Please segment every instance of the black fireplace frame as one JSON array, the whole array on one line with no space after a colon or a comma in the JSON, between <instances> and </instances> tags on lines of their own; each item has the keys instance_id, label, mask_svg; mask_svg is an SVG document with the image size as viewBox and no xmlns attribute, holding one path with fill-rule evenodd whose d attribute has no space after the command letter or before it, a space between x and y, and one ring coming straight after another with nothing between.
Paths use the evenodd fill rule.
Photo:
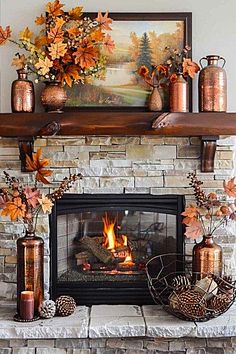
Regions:
<instances>
[{"instance_id":1,"label":"black fireplace frame","mask_svg":"<svg viewBox=\"0 0 236 354\"><path fill-rule=\"evenodd\" d=\"M140 194L80 194L66 194L56 202L49 220L50 222L50 295L54 299L61 295L68 295L73 296L79 305L108 304L135 304L139 305L148 304L152 304L153 302L148 289L147 282L135 282L136 285L124 282L116 282L112 283L103 281L102 283L87 282L82 284L82 282L59 282L57 276L57 215L62 215L66 213L74 213L84 211L93 210L100 211L108 208L115 211L123 209L149 211L176 215L176 250L178 254L184 254L184 243L183 239L184 231L181 214L185 206L185 198L181 195L162 195Z\"/></svg>"}]
</instances>

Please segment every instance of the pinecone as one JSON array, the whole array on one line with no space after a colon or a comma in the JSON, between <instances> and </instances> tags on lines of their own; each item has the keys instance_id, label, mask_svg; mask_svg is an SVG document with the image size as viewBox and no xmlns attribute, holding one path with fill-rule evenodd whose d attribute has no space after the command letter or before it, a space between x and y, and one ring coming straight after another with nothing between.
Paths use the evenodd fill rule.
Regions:
<instances>
[{"instance_id":1,"label":"pinecone","mask_svg":"<svg viewBox=\"0 0 236 354\"><path fill-rule=\"evenodd\" d=\"M206 300L202 297L202 295L192 290L187 290L179 295L178 299L179 305L179 312L180 312L184 315L190 319L195 320L205 317L207 304Z\"/></svg>"},{"instance_id":2,"label":"pinecone","mask_svg":"<svg viewBox=\"0 0 236 354\"><path fill-rule=\"evenodd\" d=\"M56 312L56 305L54 301L50 300L46 300L42 302L38 309L40 317L48 319L54 317Z\"/></svg>"},{"instance_id":3,"label":"pinecone","mask_svg":"<svg viewBox=\"0 0 236 354\"><path fill-rule=\"evenodd\" d=\"M223 275L225 276L221 277L215 276L214 279L217 284L218 284L219 292L220 293L228 293L226 292L234 293L235 291L235 282L233 281L231 276Z\"/></svg>"},{"instance_id":4,"label":"pinecone","mask_svg":"<svg viewBox=\"0 0 236 354\"><path fill-rule=\"evenodd\" d=\"M56 310L58 315L63 316L68 316L72 314L75 310L76 306L76 302L75 301L72 297L64 295L65 296L60 296L56 301Z\"/></svg>"},{"instance_id":5,"label":"pinecone","mask_svg":"<svg viewBox=\"0 0 236 354\"><path fill-rule=\"evenodd\" d=\"M188 290L192 289L191 288L191 283L189 279L184 275L179 275L175 277L172 282L172 286L174 287L176 292L180 292Z\"/></svg>"},{"instance_id":6,"label":"pinecone","mask_svg":"<svg viewBox=\"0 0 236 354\"><path fill-rule=\"evenodd\" d=\"M213 313L218 315L224 313L230 306L233 300L233 296L231 294L225 293L226 294L222 293L215 296L208 302L208 308L215 311Z\"/></svg>"}]
</instances>

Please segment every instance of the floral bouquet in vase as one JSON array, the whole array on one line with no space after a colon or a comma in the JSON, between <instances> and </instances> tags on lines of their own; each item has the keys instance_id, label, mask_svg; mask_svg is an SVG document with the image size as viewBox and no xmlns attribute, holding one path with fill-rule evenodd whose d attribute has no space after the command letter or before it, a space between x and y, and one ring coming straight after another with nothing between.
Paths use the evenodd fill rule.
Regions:
<instances>
[{"instance_id":1,"label":"floral bouquet in vase","mask_svg":"<svg viewBox=\"0 0 236 354\"><path fill-rule=\"evenodd\" d=\"M44 295L43 264L44 266L44 243L42 238L34 235L37 231L37 226L39 219L39 215L50 214L55 201L62 197L65 192L67 192L78 179L82 178L81 174L70 174L69 177L65 177L58 187L52 193L44 193L40 188L44 185L50 185L48 177L52 175L53 171L48 169L49 160L45 158L41 158L42 150L39 148L37 152L32 154L32 158L29 156L26 157L27 167L27 171L34 173L34 185L23 184L19 179L10 175L4 171L4 176L6 184L6 188L0 188L0 202L1 216L5 217L9 217L11 221L21 222L25 230L25 235L17 240L17 305L19 315L20 313L20 306L21 292L26 291L33 292L34 298L34 304L35 314L37 314L39 305L42 303Z\"/></svg>"}]
</instances>

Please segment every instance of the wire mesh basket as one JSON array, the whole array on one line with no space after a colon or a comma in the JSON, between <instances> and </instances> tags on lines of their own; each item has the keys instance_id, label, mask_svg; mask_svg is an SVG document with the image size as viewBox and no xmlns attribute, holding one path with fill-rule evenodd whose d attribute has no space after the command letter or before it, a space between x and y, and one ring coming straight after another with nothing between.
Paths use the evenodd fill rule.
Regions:
<instances>
[{"instance_id":1,"label":"wire mesh basket","mask_svg":"<svg viewBox=\"0 0 236 354\"><path fill-rule=\"evenodd\" d=\"M148 284L150 292L156 304L161 304L166 311L184 320L200 322L207 321L220 315L228 310L235 300L236 294L236 281L234 276L225 274L221 276L217 276L212 274L192 273L192 257L178 254L164 254L153 258L148 261L146 265L146 271L148 279Z\"/></svg>"}]
</instances>

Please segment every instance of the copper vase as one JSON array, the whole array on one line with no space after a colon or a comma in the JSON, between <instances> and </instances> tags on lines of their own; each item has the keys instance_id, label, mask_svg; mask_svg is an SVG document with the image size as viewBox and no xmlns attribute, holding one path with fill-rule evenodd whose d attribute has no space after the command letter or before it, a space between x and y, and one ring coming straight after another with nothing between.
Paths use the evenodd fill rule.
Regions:
<instances>
[{"instance_id":1,"label":"copper vase","mask_svg":"<svg viewBox=\"0 0 236 354\"><path fill-rule=\"evenodd\" d=\"M159 90L157 86L154 86L151 93L149 98L148 107L150 111L161 111L163 106L162 103L162 99Z\"/></svg>"},{"instance_id":2,"label":"copper vase","mask_svg":"<svg viewBox=\"0 0 236 354\"><path fill-rule=\"evenodd\" d=\"M39 305L41 304L44 298L44 242L42 238L35 236L35 234L27 231L25 236L17 240L17 310L20 314L20 300L22 291L34 291L34 304L35 314L37 314Z\"/></svg>"},{"instance_id":3,"label":"copper vase","mask_svg":"<svg viewBox=\"0 0 236 354\"><path fill-rule=\"evenodd\" d=\"M189 112L189 87L188 82L184 79L183 75L179 73L178 75L177 73L177 79L173 82L171 82L169 87L170 105L170 112Z\"/></svg>"},{"instance_id":4,"label":"copper vase","mask_svg":"<svg viewBox=\"0 0 236 354\"><path fill-rule=\"evenodd\" d=\"M199 112L226 112L227 108L227 80L226 73L224 69L225 59L217 55L209 55L200 59L200 63L202 70L200 71L198 84L199 90ZM203 60L207 60L208 65L203 68L202 63ZM223 64L221 68L218 64L220 60L223 60Z\"/></svg>"},{"instance_id":5,"label":"copper vase","mask_svg":"<svg viewBox=\"0 0 236 354\"><path fill-rule=\"evenodd\" d=\"M58 81L45 81L45 86L41 93L41 103L45 109L46 112L51 112L62 113L67 99L67 95L65 89L60 85L62 84Z\"/></svg>"},{"instance_id":6,"label":"copper vase","mask_svg":"<svg viewBox=\"0 0 236 354\"><path fill-rule=\"evenodd\" d=\"M27 112L29 113L34 112L35 108L35 99L34 86L32 81L28 80L27 74L28 75L27 71L24 69L20 69L18 70L17 71L18 75L18 79L13 81L11 88L11 104L12 112L14 113Z\"/></svg>"},{"instance_id":7,"label":"copper vase","mask_svg":"<svg viewBox=\"0 0 236 354\"><path fill-rule=\"evenodd\" d=\"M194 246L193 251L193 266L192 264L193 269L194 281L205 277L209 274L213 274L221 277L222 271L222 247L215 243L212 235L207 235L203 236L203 240L199 243Z\"/></svg>"}]
</instances>

